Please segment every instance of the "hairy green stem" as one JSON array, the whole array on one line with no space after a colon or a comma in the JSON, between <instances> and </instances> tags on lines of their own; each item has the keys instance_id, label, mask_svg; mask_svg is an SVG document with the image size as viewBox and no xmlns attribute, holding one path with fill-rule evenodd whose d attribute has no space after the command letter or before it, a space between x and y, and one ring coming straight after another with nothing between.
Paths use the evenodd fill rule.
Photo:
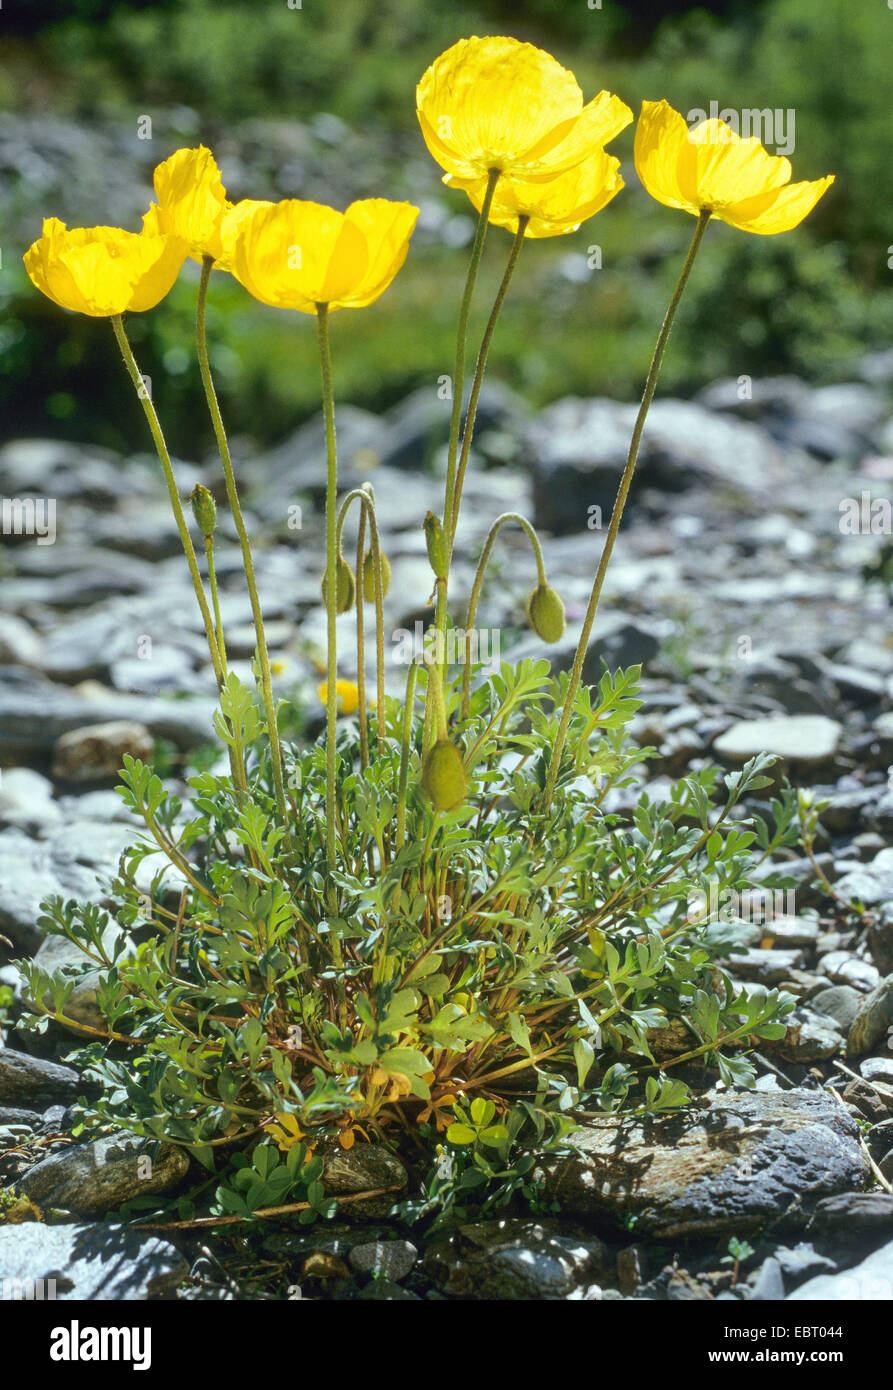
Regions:
<instances>
[{"instance_id":1,"label":"hairy green stem","mask_svg":"<svg viewBox=\"0 0 893 1390\"><path fill-rule=\"evenodd\" d=\"M521 252L529 217L521 216L518 220L518 226L512 245L507 265L487 323L478 353L463 433L455 484L451 519L444 518L449 542L448 552L452 552L459 515L463 485L468 462L479 400L489 352L496 326Z\"/></svg>"},{"instance_id":2,"label":"hairy green stem","mask_svg":"<svg viewBox=\"0 0 893 1390\"><path fill-rule=\"evenodd\" d=\"M111 322L124 363L142 406L164 474L174 515L205 629L211 660L219 688L223 688L224 674L212 618L203 586L193 545L184 514L170 458L155 408L146 390L120 315L113 315Z\"/></svg>"},{"instance_id":3,"label":"hairy green stem","mask_svg":"<svg viewBox=\"0 0 893 1390\"><path fill-rule=\"evenodd\" d=\"M318 339L326 441L327 471L325 522L326 538L327 679L326 760L326 852L330 876L336 866L336 797L337 641L336 623L337 607L336 574L337 552L337 458L331 354L327 303L318 303L317 308ZM338 908L334 880L330 878L328 889L329 906L333 912ZM332 942L336 963L340 965L340 944L333 933Z\"/></svg>"},{"instance_id":4,"label":"hairy green stem","mask_svg":"<svg viewBox=\"0 0 893 1390\"><path fill-rule=\"evenodd\" d=\"M213 263L212 257L204 256L198 296L196 319L197 353L202 380L224 474L227 497L237 530L256 634L261 693L267 719L274 788L278 812L284 824L288 824L288 809L284 792L283 763L262 610L257 588L250 543L242 512L227 438L211 374L206 341L206 305L208 284Z\"/></svg>"},{"instance_id":5,"label":"hairy green stem","mask_svg":"<svg viewBox=\"0 0 893 1390\"><path fill-rule=\"evenodd\" d=\"M636 465L639 447L647 415L655 390L666 345L675 316L711 215L709 211L701 211L685 261L670 302L658 337L633 431L626 464L619 485L604 546L598 567L576 652L566 697L548 769L541 810L547 811L554 795L562 756L577 694L581 682L583 665L600 598L605 576L621 521Z\"/></svg>"}]
</instances>

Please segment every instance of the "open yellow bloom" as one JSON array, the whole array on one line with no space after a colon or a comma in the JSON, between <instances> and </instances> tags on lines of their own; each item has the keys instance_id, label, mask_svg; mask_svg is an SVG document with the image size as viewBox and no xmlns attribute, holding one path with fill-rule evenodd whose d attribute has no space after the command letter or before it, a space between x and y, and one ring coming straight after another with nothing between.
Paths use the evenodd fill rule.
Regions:
<instances>
[{"instance_id":1,"label":"open yellow bloom","mask_svg":"<svg viewBox=\"0 0 893 1390\"><path fill-rule=\"evenodd\" d=\"M635 165L643 185L656 200L696 215L704 210L735 227L766 236L797 227L835 179L833 174L819 180L791 183L792 167L787 158L769 155L757 137L741 138L727 123L711 118L689 130L683 116L665 102L644 102L635 137Z\"/></svg>"},{"instance_id":2,"label":"open yellow bloom","mask_svg":"<svg viewBox=\"0 0 893 1390\"><path fill-rule=\"evenodd\" d=\"M618 159L598 148L593 154L572 169L547 182L526 183L513 179L500 179L496 186L488 218L489 222L515 232L521 215L529 218L524 234L527 238L544 238L575 232L582 222L602 209L624 186ZM479 213L486 194L487 179L480 179L462 185Z\"/></svg>"},{"instance_id":3,"label":"open yellow bloom","mask_svg":"<svg viewBox=\"0 0 893 1390\"><path fill-rule=\"evenodd\" d=\"M355 201L343 214L321 204L290 199L273 204L258 204L239 219L232 242L231 271L254 297L269 305L314 313L321 302L332 310L343 307L362 307L374 301L389 285L406 259L408 244L419 212L413 205L380 199Z\"/></svg>"},{"instance_id":4,"label":"open yellow bloom","mask_svg":"<svg viewBox=\"0 0 893 1390\"><path fill-rule=\"evenodd\" d=\"M632 112L620 99L604 90L584 107L582 93L572 73L541 49L508 37L472 38L455 43L428 68L417 87L417 113L428 150L446 171L445 182L465 183L486 177L492 168L523 183L552 179L574 167L614 137L632 121Z\"/></svg>"},{"instance_id":5,"label":"open yellow bloom","mask_svg":"<svg viewBox=\"0 0 893 1390\"><path fill-rule=\"evenodd\" d=\"M176 279L187 253L187 244L175 236L134 233L113 227L69 228L57 218L44 220L42 236L25 253L24 262L27 273L38 289L63 308L97 317L108 317L151 309L167 294Z\"/></svg>"},{"instance_id":6,"label":"open yellow bloom","mask_svg":"<svg viewBox=\"0 0 893 1390\"><path fill-rule=\"evenodd\" d=\"M337 679L336 684L336 692L338 708L343 715L350 715L355 713L359 705L359 694L357 685L353 682L345 679ZM323 682L319 685L317 693L320 702L324 707L327 703L328 691L328 682Z\"/></svg>"}]
</instances>

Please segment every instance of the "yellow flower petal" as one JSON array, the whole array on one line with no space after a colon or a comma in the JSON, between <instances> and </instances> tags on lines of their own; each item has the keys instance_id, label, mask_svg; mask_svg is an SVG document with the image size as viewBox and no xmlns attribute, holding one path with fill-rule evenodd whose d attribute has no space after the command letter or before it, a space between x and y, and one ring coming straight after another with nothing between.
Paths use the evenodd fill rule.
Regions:
<instances>
[{"instance_id":1,"label":"yellow flower petal","mask_svg":"<svg viewBox=\"0 0 893 1390\"><path fill-rule=\"evenodd\" d=\"M168 292L175 281L187 252L186 244L174 236L131 233L118 228L102 227L69 229L57 219L47 219L41 236L24 255L25 267L33 283L48 297L64 308L96 317L108 317L130 311L140 312L154 307Z\"/></svg>"},{"instance_id":2,"label":"yellow flower petal","mask_svg":"<svg viewBox=\"0 0 893 1390\"><path fill-rule=\"evenodd\" d=\"M636 130L634 156L636 171L642 183L651 196L665 205L697 214L696 188L688 164L696 169L696 154L688 139L688 128L683 117L664 100L659 102L644 101ZM688 175L684 192L680 180L680 165Z\"/></svg>"},{"instance_id":3,"label":"yellow flower petal","mask_svg":"<svg viewBox=\"0 0 893 1390\"><path fill-rule=\"evenodd\" d=\"M598 148L588 159L552 180L527 183L512 179L500 180L496 187L489 218L491 223L516 232L520 215L530 218L524 236L535 239L567 234L576 230L582 222L602 209L624 187L619 160ZM480 212L486 190L486 180L478 180L464 187L475 207Z\"/></svg>"},{"instance_id":4,"label":"yellow flower petal","mask_svg":"<svg viewBox=\"0 0 893 1390\"><path fill-rule=\"evenodd\" d=\"M417 87L417 112L424 139L433 157L446 170L447 180L465 182L485 178L493 168L524 181L553 177L581 161L595 146L612 138L633 116L618 99L603 91L584 109L582 93L572 73L541 49L508 37L473 38L457 42L429 67Z\"/></svg>"},{"instance_id":5,"label":"yellow flower petal","mask_svg":"<svg viewBox=\"0 0 893 1390\"><path fill-rule=\"evenodd\" d=\"M731 225L761 235L775 234L794 228L806 217L834 180L834 176L830 175L818 180L794 183L747 200L720 211L716 215Z\"/></svg>"},{"instance_id":6,"label":"yellow flower petal","mask_svg":"<svg viewBox=\"0 0 893 1390\"><path fill-rule=\"evenodd\" d=\"M210 150L201 146L193 149L180 149L156 167L153 180L157 201L150 209L144 222L144 229L180 236L189 244L190 254L200 261L205 254L217 259L221 254L220 229L222 220L229 206L217 164Z\"/></svg>"},{"instance_id":7,"label":"yellow flower petal","mask_svg":"<svg viewBox=\"0 0 893 1390\"><path fill-rule=\"evenodd\" d=\"M345 218L361 232L366 242L368 261L363 279L350 294L350 307L362 307L372 302L387 288L402 266L408 253L409 239L414 229L419 212L417 208L407 203L397 203L382 199L370 199L355 202L348 207Z\"/></svg>"}]
</instances>

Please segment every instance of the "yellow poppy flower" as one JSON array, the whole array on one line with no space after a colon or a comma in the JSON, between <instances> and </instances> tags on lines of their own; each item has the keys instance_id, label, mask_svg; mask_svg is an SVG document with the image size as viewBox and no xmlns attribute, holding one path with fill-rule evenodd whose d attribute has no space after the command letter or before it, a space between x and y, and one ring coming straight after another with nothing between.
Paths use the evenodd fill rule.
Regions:
<instances>
[{"instance_id":1,"label":"yellow poppy flower","mask_svg":"<svg viewBox=\"0 0 893 1390\"><path fill-rule=\"evenodd\" d=\"M703 210L735 227L765 236L797 227L833 182L833 175L814 181L791 183L792 167L787 158L769 155L757 137L741 138L727 123L714 119L703 121L690 130L683 117L665 102L644 102L635 137L635 165L643 185L656 200L696 215Z\"/></svg>"},{"instance_id":2,"label":"yellow poppy flower","mask_svg":"<svg viewBox=\"0 0 893 1390\"><path fill-rule=\"evenodd\" d=\"M428 150L446 172L444 182L485 180L491 168L524 183L551 179L575 166L614 137L633 119L631 110L618 98L604 90L584 107L582 93L572 73L541 49L508 37L471 38L454 44L428 68L417 87L417 113Z\"/></svg>"},{"instance_id":3,"label":"yellow poppy flower","mask_svg":"<svg viewBox=\"0 0 893 1390\"><path fill-rule=\"evenodd\" d=\"M342 714L347 715L355 713L359 704L359 694L357 684L345 679L338 679L336 683L336 692L338 708ZM328 697L328 682L323 682L319 685L317 693L321 704L325 707Z\"/></svg>"},{"instance_id":4,"label":"yellow poppy flower","mask_svg":"<svg viewBox=\"0 0 893 1390\"><path fill-rule=\"evenodd\" d=\"M315 313L318 302L327 304L330 309L367 306L387 288L404 262L419 210L413 205L374 198L353 203L343 214L321 204L290 199L273 204L258 204L238 221L232 245L231 270L254 297L271 306Z\"/></svg>"},{"instance_id":5,"label":"yellow poppy flower","mask_svg":"<svg viewBox=\"0 0 893 1390\"><path fill-rule=\"evenodd\" d=\"M547 182L526 183L513 179L501 179L497 184L488 218L489 222L515 232L521 215L529 219L524 234L527 238L543 238L566 234L577 230L581 223L602 209L625 186L620 171L620 161L598 148L595 153L573 168ZM480 179L471 184L462 184L479 213L486 193L487 179Z\"/></svg>"},{"instance_id":6,"label":"yellow poppy flower","mask_svg":"<svg viewBox=\"0 0 893 1390\"><path fill-rule=\"evenodd\" d=\"M27 273L37 288L63 308L97 317L112 317L128 311L141 312L154 307L168 292L176 279L187 253L187 244L176 237L129 232L118 228L104 227L68 229L63 222L53 218L44 221L42 235L25 253L24 262Z\"/></svg>"}]
</instances>

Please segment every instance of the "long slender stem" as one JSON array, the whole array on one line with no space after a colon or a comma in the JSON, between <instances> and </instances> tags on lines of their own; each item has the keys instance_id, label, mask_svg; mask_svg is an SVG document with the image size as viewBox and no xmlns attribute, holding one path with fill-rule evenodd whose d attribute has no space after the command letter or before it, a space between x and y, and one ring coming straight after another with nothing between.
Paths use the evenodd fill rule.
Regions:
<instances>
[{"instance_id":1,"label":"long slender stem","mask_svg":"<svg viewBox=\"0 0 893 1390\"><path fill-rule=\"evenodd\" d=\"M223 687L223 670L212 618L202 582L193 545L184 514L170 458L155 408L145 388L120 315L111 316L112 326L127 370L142 406L164 474L174 515L205 629L211 660L219 688Z\"/></svg>"},{"instance_id":2,"label":"long slender stem","mask_svg":"<svg viewBox=\"0 0 893 1390\"><path fill-rule=\"evenodd\" d=\"M361 766L364 771L368 768L368 738L366 700L365 657L365 586L364 561L366 518L366 509L361 505L358 526L356 556L356 621L358 716L360 739Z\"/></svg>"},{"instance_id":3,"label":"long slender stem","mask_svg":"<svg viewBox=\"0 0 893 1390\"><path fill-rule=\"evenodd\" d=\"M448 528L449 550L451 555L458 521L463 484L468 462L481 389L492 339L522 248L529 217L521 216L518 220L518 226L512 245L507 265L488 320L478 353L466 417L455 483L452 513Z\"/></svg>"},{"instance_id":4,"label":"long slender stem","mask_svg":"<svg viewBox=\"0 0 893 1390\"><path fill-rule=\"evenodd\" d=\"M198 298L196 321L197 353L202 380L223 469L227 496L238 534L256 634L261 691L267 719L275 796L278 810L284 824L288 824L288 810L284 791L283 764L262 611L257 588L250 542L242 513L228 442L211 374L206 341L206 311L207 289L213 262L210 257L204 256Z\"/></svg>"},{"instance_id":5,"label":"long slender stem","mask_svg":"<svg viewBox=\"0 0 893 1390\"><path fill-rule=\"evenodd\" d=\"M326 850L330 876L336 864L336 831L335 814L336 792L337 646L336 616L337 508L337 460L331 354L328 321L328 305L320 302L317 306L317 320L327 458L327 477L325 523L326 531L327 682L326 759ZM333 879L329 878L329 904L335 909L337 901Z\"/></svg>"},{"instance_id":6,"label":"long slender stem","mask_svg":"<svg viewBox=\"0 0 893 1390\"><path fill-rule=\"evenodd\" d=\"M488 182L480 212L458 318L456 352L452 384L453 396L448 451L443 525L449 537L453 512L464 387L466 346L469 314L485 240L490 209L500 170L492 169L489 174ZM447 610L447 583L444 579L437 584L435 624L440 634L445 634Z\"/></svg>"},{"instance_id":7,"label":"long slender stem","mask_svg":"<svg viewBox=\"0 0 893 1390\"><path fill-rule=\"evenodd\" d=\"M635 469L642 435L648 411L653 398L669 334L711 214L705 210L700 213L692 240L658 337L633 431L626 464L619 485L603 550L600 559L576 652L566 697L548 769L544 792L542 810L548 810L556 787L560 764L576 697L581 681L583 665L607 570Z\"/></svg>"},{"instance_id":8,"label":"long slender stem","mask_svg":"<svg viewBox=\"0 0 893 1390\"><path fill-rule=\"evenodd\" d=\"M410 664L407 679L403 717L396 820L396 836L395 847L398 853L405 841L405 830L409 759L412 731L415 695L418 673L418 661L414 659Z\"/></svg>"},{"instance_id":9,"label":"long slender stem","mask_svg":"<svg viewBox=\"0 0 893 1390\"><path fill-rule=\"evenodd\" d=\"M217 639L224 678L227 673L227 661L224 635L219 602L219 596L214 557L214 542L212 534L203 537L208 569L208 577L211 593Z\"/></svg>"}]
</instances>

